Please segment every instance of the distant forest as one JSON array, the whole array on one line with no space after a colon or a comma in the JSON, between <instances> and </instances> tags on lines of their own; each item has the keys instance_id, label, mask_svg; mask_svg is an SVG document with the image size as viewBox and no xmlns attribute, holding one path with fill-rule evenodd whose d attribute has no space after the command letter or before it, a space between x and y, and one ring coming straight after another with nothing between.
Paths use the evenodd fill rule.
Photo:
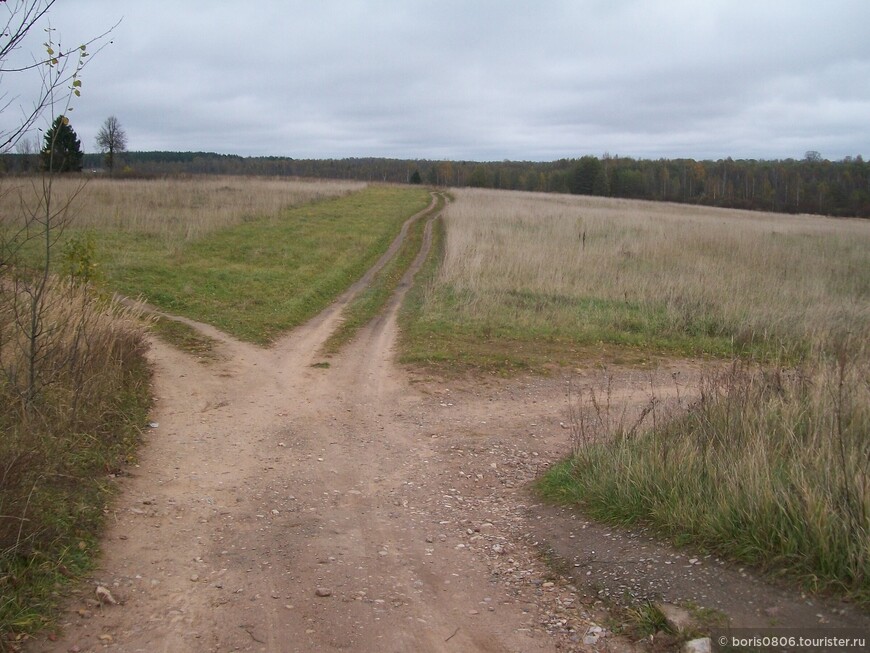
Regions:
<instances>
[{"instance_id":1,"label":"distant forest","mask_svg":"<svg viewBox=\"0 0 870 653\"><path fill-rule=\"evenodd\" d=\"M122 155L120 169L125 176L147 176L215 174L331 178L402 183L421 183L440 186L473 187L578 194L687 203L778 212L870 217L870 164L859 155L832 162L811 151L801 160L748 160L638 159L608 155L546 162L474 162L357 158L317 160L280 157L245 157L202 152L129 152ZM21 172L34 164L21 154L7 154L0 165L7 173ZM84 170L102 171L102 155L85 154Z\"/></svg>"}]
</instances>

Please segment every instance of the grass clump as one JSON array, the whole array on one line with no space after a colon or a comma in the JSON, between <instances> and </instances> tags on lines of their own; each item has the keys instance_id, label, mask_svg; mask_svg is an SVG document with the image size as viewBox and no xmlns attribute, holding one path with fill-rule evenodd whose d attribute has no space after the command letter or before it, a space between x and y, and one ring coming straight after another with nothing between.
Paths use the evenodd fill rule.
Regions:
<instances>
[{"instance_id":1,"label":"grass clump","mask_svg":"<svg viewBox=\"0 0 870 653\"><path fill-rule=\"evenodd\" d=\"M195 356L200 360L205 362L214 360L218 357L215 350L216 342L213 338L205 335L190 325L180 321L160 316L151 317L150 324L151 330L164 341L183 351Z\"/></svg>"},{"instance_id":2,"label":"grass clump","mask_svg":"<svg viewBox=\"0 0 870 653\"><path fill-rule=\"evenodd\" d=\"M24 335L15 321L26 310L12 285L0 285L0 357L3 373L0 377L0 651L7 634L34 632L51 620L60 584L87 571L93 564L105 507L113 491L112 477L133 459L150 403L150 371L145 359L146 343L140 318L135 312L93 294L89 287L53 282L46 295L44 324L34 370L38 384L33 388Z\"/></svg>"},{"instance_id":3,"label":"grass clump","mask_svg":"<svg viewBox=\"0 0 870 653\"><path fill-rule=\"evenodd\" d=\"M644 431L639 421L607 417L607 402L590 393L587 405L578 409L574 418L575 454L549 471L539 484L547 497L576 504L595 518L618 524L648 523L679 544L689 543L774 572L796 577L812 590L831 591L870 606L870 366L867 359L845 348L834 361L823 358L796 369L770 371L736 363L726 372L707 378L696 401L668 416L660 415L653 401L642 416L656 425Z\"/></svg>"}]
</instances>

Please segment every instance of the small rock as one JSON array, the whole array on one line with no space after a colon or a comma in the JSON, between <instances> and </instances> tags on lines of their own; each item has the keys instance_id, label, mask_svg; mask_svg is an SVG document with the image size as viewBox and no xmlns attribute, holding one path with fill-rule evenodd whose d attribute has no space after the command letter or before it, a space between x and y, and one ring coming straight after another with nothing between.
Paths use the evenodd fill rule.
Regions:
<instances>
[{"instance_id":1,"label":"small rock","mask_svg":"<svg viewBox=\"0 0 870 653\"><path fill-rule=\"evenodd\" d=\"M682 649L682 653L712 653L712 640L708 637L691 640L685 643Z\"/></svg>"},{"instance_id":2,"label":"small rock","mask_svg":"<svg viewBox=\"0 0 870 653\"><path fill-rule=\"evenodd\" d=\"M314 594L318 597L328 597L332 595L331 589L324 587L317 587Z\"/></svg>"},{"instance_id":3,"label":"small rock","mask_svg":"<svg viewBox=\"0 0 870 653\"><path fill-rule=\"evenodd\" d=\"M81 649L78 645L74 645L67 649L67 653L81 653Z\"/></svg>"},{"instance_id":4,"label":"small rock","mask_svg":"<svg viewBox=\"0 0 870 653\"><path fill-rule=\"evenodd\" d=\"M102 642L106 644L108 644L113 642L113 637L109 634L101 634L98 639Z\"/></svg>"},{"instance_id":5,"label":"small rock","mask_svg":"<svg viewBox=\"0 0 870 653\"><path fill-rule=\"evenodd\" d=\"M585 634L583 639L583 643L587 645L595 645L598 641L604 634L604 629L599 626L590 626L587 630Z\"/></svg>"},{"instance_id":6,"label":"small rock","mask_svg":"<svg viewBox=\"0 0 870 653\"><path fill-rule=\"evenodd\" d=\"M106 604L117 605L117 601L106 587L102 586L97 586L95 591L97 598L102 604Z\"/></svg>"},{"instance_id":7,"label":"small rock","mask_svg":"<svg viewBox=\"0 0 870 653\"><path fill-rule=\"evenodd\" d=\"M199 579L199 575L195 573L190 576L190 581L193 582L197 582Z\"/></svg>"},{"instance_id":8,"label":"small rock","mask_svg":"<svg viewBox=\"0 0 870 653\"><path fill-rule=\"evenodd\" d=\"M691 614L686 609L672 604L659 602L654 604L655 608L659 610L663 615L668 626L676 632L681 633L691 628L694 624Z\"/></svg>"}]
</instances>

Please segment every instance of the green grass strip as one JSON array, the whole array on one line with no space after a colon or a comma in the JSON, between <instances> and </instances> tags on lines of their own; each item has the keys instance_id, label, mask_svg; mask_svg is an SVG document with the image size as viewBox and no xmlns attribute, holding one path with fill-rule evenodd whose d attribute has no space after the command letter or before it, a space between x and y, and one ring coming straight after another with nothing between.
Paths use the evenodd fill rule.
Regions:
<instances>
[{"instance_id":1,"label":"green grass strip","mask_svg":"<svg viewBox=\"0 0 870 653\"><path fill-rule=\"evenodd\" d=\"M317 314L366 271L387 248L406 219L427 206L430 197L424 188L372 186L357 193L288 210L279 217L263 218L214 233L172 252L149 236L103 233L102 249L107 249L106 278L110 285L129 296L141 295L161 309L213 325L243 340L265 344Z\"/></svg>"},{"instance_id":2,"label":"green grass strip","mask_svg":"<svg viewBox=\"0 0 870 653\"><path fill-rule=\"evenodd\" d=\"M422 245L425 227L428 217L441 211L445 202L444 197L438 194L436 205L429 211L417 219L409 228L401 247L395 256L377 273L369 286L354 299L345 309L342 315L342 323L331 335L322 348L325 354L335 353L355 336L357 332L380 312L389 300L414 260Z\"/></svg>"}]
</instances>

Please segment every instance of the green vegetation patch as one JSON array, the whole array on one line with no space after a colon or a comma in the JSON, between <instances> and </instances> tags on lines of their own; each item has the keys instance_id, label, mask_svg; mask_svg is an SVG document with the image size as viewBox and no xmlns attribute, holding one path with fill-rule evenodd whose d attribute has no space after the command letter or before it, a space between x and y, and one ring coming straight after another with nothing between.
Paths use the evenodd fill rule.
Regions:
<instances>
[{"instance_id":1,"label":"green vegetation patch","mask_svg":"<svg viewBox=\"0 0 870 653\"><path fill-rule=\"evenodd\" d=\"M752 371L737 365L725 374L707 379L698 400L688 408L656 422L656 427L643 433L622 423L604 437L577 437L574 456L553 467L538 484L541 492L551 499L579 506L592 517L615 524L649 524L676 543L687 544L799 579L812 590L829 590L870 606L870 396L870 368L864 359L845 355L838 363L822 362L812 368L776 372ZM594 414L602 409L600 404L580 408L576 414ZM584 434L589 421L575 424L575 434ZM599 414L591 419L605 425L609 418Z\"/></svg>"},{"instance_id":2,"label":"green vegetation patch","mask_svg":"<svg viewBox=\"0 0 870 653\"><path fill-rule=\"evenodd\" d=\"M511 290L500 295L498 312L475 310L476 300L474 293L438 283L439 269L443 259L446 234L444 222L438 219L433 230L432 250L407 298L400 317L402 347L400 358L401 362L436 367L445 373L456 373L469 368L509 375L521 371L545 372L554 365L566 366L604 360L614 363L644 365L660 354L727 356L736 349L731 338L721 334L711 334L698 327L694 335L666 326L667 316L662 308L651 308L638 303Z\"/></svg>"},{"instance_id":3,"label":"green vegetation patch","mask_svg":"<svg viewBox=\"0 0 870 653\"><path fill-rule=\"evenodd\" d=\"M590 360L616 362L647 362L659 355L726 357L734 355L751 355L763 358L779 353L779 349L769 342L741 343L722 331L721 326L708 320L675 327L661 304L648 306L598 298L574 298L515 291L504 293L499 311L475 311L471 302L452 287L442 286L429 291L425 311L419 294L414 305L415 318L408 323L410 337L404 355L405 362L428 363L450 363L502 372L529 369L540 371L550 365L576 365Z\"/></svg>"},{"instance_id":4,"label":"green vegetation patch","mask_svg":"<svg viewBox=\"0 0 870 653\"><path fill-rule=\"evenodd\" d=\"M406 218L427 206L428 194L424 189L374 186L353 194L291 209L277 217L266 217L211 233L198 240L170 250L158 236L112 232L104 232L101 247L106 258L105 273L108 283L130 296L142 295L163 310L206 322L240 338L263 345L319 312L371 266L388 246Z\"/></svg>"}]
</instances>

